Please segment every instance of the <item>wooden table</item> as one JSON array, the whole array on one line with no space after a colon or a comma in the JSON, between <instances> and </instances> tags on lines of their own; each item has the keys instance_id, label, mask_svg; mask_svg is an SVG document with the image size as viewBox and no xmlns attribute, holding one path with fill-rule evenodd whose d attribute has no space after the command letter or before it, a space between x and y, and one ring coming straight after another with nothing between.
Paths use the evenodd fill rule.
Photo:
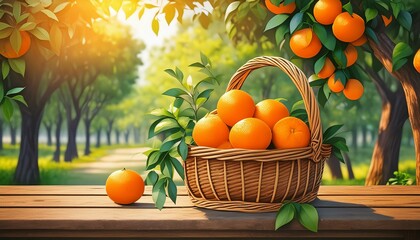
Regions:
<instances>
[{"instance_id":1,"label":"wooden table","mask_svg":"<svg viewBox=\"0 0 420 240\"><path fill-rule=\"evenodd\" d=\"M296 221L274 232L275 213L248 213L226 212L201 209L192 206L184 188L180 186L177 206L168 201L162 211L155 209L152 200L150 188L146 189L145 195L135 204L128 206L121 206L114 203L106 196L104 186L0 186L0 238L29 237L54 237L81 237L86 238L109 237L144 238L148 237L167 238L179 237L212 238L223 237L242 238L275 237L302 238L330 238L350 237L354 238L369 237L380 239L420 239L420 186L376 186L372 187L354 186L321 186L318 199L312 203L318 210L320 218L318 234L303 229Z\"/></svg>"}]
</instances>

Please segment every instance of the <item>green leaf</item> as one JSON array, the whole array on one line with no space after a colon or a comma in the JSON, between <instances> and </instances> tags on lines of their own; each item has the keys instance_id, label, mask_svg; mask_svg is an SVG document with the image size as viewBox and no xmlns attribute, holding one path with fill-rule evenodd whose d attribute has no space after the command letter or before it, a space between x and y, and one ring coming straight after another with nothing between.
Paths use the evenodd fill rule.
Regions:
<instances>
[{"instance_id":1,"label":"green leaf","mask_svg":"<svg viewBox=\"0 0 420 240\"><path fill-rule=\"evenodd\" d=\"M4 96L4 88L3 83L4 82L0 81L0 104L3 100ZM1 107L1 103L0 105Z\"/></svg>"},{"instance_id":2,"label":"green leaf","mask_svg":"<svg viewBox=\"0 0 420 240\"><path fill-rule=\"evenodd\" d=\"M159 22L157 18L155 18L152 20L152 24L151 24L153 32L154 32L156 36L158 36L159 30Z\"/></svg>"},{"instance_id":3,"label":"green leaf","mask_svg":"<svg viewBox=\"0 0 420 240\"><path fill-rule=\"evenodd\" d=\"M343 50L341 49L337 49L333 51L333 57L334 61L338 64L338 68L342 69L346 68L347 60L347 59Z\"/></svg>"},{"instance_id":4,"label":"green leaf","mask_svg":"<svg viewBox=\"0 0 420 240\"><path fill-rule=\"evenodd\" d=\"M180 140L182 138L183 134L183 133L179 131L169 136L165 139L160 147L159 151L161 152L165 152L170 150L176 142Z\"/></svg>"},{"instance_id":5,"label":"green leaf","mask_svg":"<svg viewBox=\"0 0 420 240\"><path fill-rule=\"evenodd\" d=\"M367 8L365 11L366 22L368 22L373 19L378 15L378 10L376 9L371 8Z\"/></svg>"},{"instance_id":6,"label":"green leaf","mask_svg":"<svg viewBox=\"0 0 420 240\"><path fill-rule=\"evenodd\" d=\"M50 38L49 33L43 28L38 26L34 29L30 31L34 36L40 40L43 40L48 41Z\"/></svg>"},{"instance_id":7,"label":"green leaf","mask_svg":"<svg viewBox=\"0 0 420 240\"><path fill-rule=\"evenodd\" d=\"M394 16L398 16L401 10L402 4L399 2L395 2L391 1L390 3L392 8L393 14Z\"/></svg>"},{"instance_id":8,"label":"green leaf","mask_svg":"<svg viewBox=\"0 0 420 240\"><path fill-rule=\"evenodd\" d=\"M335 37L330 29L328 29L327 32L327 38L324 42L323 40L322 43L328 50L332 51L334 50L336 45L336 41L337 41Z\"/></svg>"},{"instance_id":9,"label":"green leaf","mask_svg":"<svg viewBox=\"0 0 420 240\"><path fill-rule=\"evenodd\" d=\"M22 38L19 31L16 29L15 29L10 36L10 42L11 44L13 49L16 53L20 51L19 50L21 46Z\"/></svg>"},{"instance_id":10,"label":"green leaf","mask_svg":"<svg viewBox=\"0 0 420 240\"><path fill-rule=\"evenodd\" d=\"M154 130L154 135L156 135L164 131L180 127L175 119L171 118L165 118L157 124Z\"/></svg>"},{"instance_id":11,"label":"green leaf","mask_svg":"<svg viewBox=\"0 0 420 240\"><path fill-rule=\"evenodd\" d=\"M24 76L26 67L25 60L21 58L17 58L15 59L8 59L8 62L12 70L21 75Z\"/></svg>"},{"instance_id":12,"label":"green leaf","mask_svg":"<svg viewBox=\"0 0 420 240\"><path fill-rule=\"evenodd\" d=\"M52 19L56 21L58 21L58 19L56 15L52 11L47 9L44 9L40 11L45 14L45 15L51 19Z\"/></svg>"},{"instance_id":13,"label":"green leaf","mask_svg":"<svg viewBox=\"0 0 420 240\"><path fill-rule=\"evenodd\" d=\"M13 116L14 108L12 103L10 99L8 98L4 98L3 101L4 102L0 105L3 109L2 108L4 116L6 119L6 120L10 121L12 116Z\"/></svg>"},{"instance_id":14,"label":"green leaf","mask_svg":"<svg viewBox=\"0 0 420 240\"><path fill-rule=\"evenodd\" d=\"M24 23L21 27L20 25L19 31L29 31L34 29L37 25L36 23L32 22L28 22Z\"/></svg>"},{"instance_id":15,"label":"green leaf","mask_svg":"<svg viewBox=\"0 0 420 240\"><path fill-rule=\"evenodd\" d=\"M300 12L302 12L302 13L307 11L310 7L314 0L309 0L311 1L306 1L305 0L306 4L305 6L301 8Z\"/></svg>"},{"instance_id":16,"label":"green leaf","mask_svg":"<svg viewBox=\"0 0 420 240\"><path fill-rule=\"evenodd\" d=\"M315 80L310 82L310 85L311 87L322 86L327 83L326 82L324 79L318 79L320 80Z\"/></svg>"},{"instance_id":17,"label":"green leaf","mask_svg":"<svg viewBox=\"0 0 420 240\"><path fill-rule=\"evenodd\" d=\"M21 102L23 104L27 107L28 107L28 105L23 96L21 95L15 95L17 96L12 96L14 97L10 98L17 102Z\"/></svg>"},{"instance_id":18,"label":"green leaf","mask_svg":"<svg viewBox=\"0 0 420 240\"><path fill-rule=\"evenodd\" d=\"M168 177L168 179L173 178L173 167L170 160L171 156L169 155L167 155L160 165L161 171L163 175Z\"/></svg>"},{"instance_id":19,"label":"green leaf","mask_svg":"<svg viewBox=\"0 0 420 240\"><path fill-rule=\"evenodd\" d=\"M345 87L347 80L346 76L343 70L338 70L334 73L335 79L335 81L341 81L341 82Z\"/></svg>"},{"instance_id":20,"label":"green leaf","mask_svg":"<svg viewBox=\"0 0 420 240\"><path fill-rule=\"evenodd\" d=\"M19 1L15 1L13 5L13 15L15 19L19 18L19 17L21 14L21 3Z\"/></svg>"},{"instance_id":21,"label":"green leaf","mask_svg":"<svg viewBox=\"0 0 420 240\"><path fill-rule=\"evenodd\" d=\"M9 95L17 94L23 91L24 89L24 87L15 87L17 88L10 89L6 94L6 96L11 96Z\"/></svg>"},{"instance_id":22,"label":"green leaf","mask_svg":"<svg viewBox=\"0 0 420 240\"><path fill-rule=\"evenodd\" d=\"M313 29L315 33L321 41L323 44L326 40L327 42L328 35L327 37L327 32L325 28L325 27L320 24L316 23L314 23L313 28Z\"/></svg>"},{"instance_id":23,"label":"green leaf","mask_svg":"<svg viewBox=\"0 0 420 240\"><path fill-rule=\"evenodd\" d=\"M64 2L62 3L58 5L57 5L53 11L55 13L57 13L65 9L70 3L71 2Z\"/></svg>"},{"instance_id":24,"label":"green leaf","mask_svg":"<svg viewBox=\"0 0 420 240\"><path fill-rule=\"evenodd\" d=\"M176 79L177 78L179 82L182 82L184 78L184 75L182 71L177 67L176 67L175 71L176 75Z\"/></svg>"},{"instance_id":25,"label":"green leaf","mask_svg":"<svg viewBox=\"0 0 420 240\"><path fill-rule=\"evenodd\" d=\"M167 117L174 118L174 115L167 110L162 108L161 109L157 109L151 110L153 111L149 114L159 117Z\"/></svg>"},{"instance_id":26,"label":"green leaf","mask_svg":"<svg viewBox=\"0 0 420 240\"><path fill-rule=\"evenodd\" d=\"M148 138L150 139L151 137L155 136L155 129L156 127L159 123L161 121L166 118L160 118L158 119L151 124L149 128Z\"/></svg>"},{"instance_id":27,"label":"green leaf","mask_svg":"<svg viewBox=\"0 0 420 240\"><path fill-rule=\"evenodd\" d=\"M264 30L264 32L274 28L280 25L286 21L289 17L289 15L284 14L280 14L272 17L268 22Z\"/></svg>"},{"instance_id":28,"label":"green leaf","mask_svg":"<svg viewBox=\"0 0 420 240\"><path fill-rule=\"evenodd\" d=\"M295 209L292 203L286 203L282 205L278 212L276 216L275 226L275 230L276 230L292 221L295 215Z\"/></svg>"},{"instance_id":29,"label":"green leaf","mask_svg":"<svg viewBox=\"0 0 420 240\"><path fill-rule=\"evenodd\" d=\"M153 185L157 182L159 177L157 173L154 171L150 171L147 176L146 179L146 184L149 185Z\"/></svg>"},{"instance_id":30,"label":"green leaf","mask_svg":"<svg viewBox=\"0 0 420 240\"><path fill-rule=\"evenodd\" d=\"M173 180L172 179L168 179L168 193L169 197L173 202L174 203L176 204L177 192L177 188Z\"/></svg>"},{"instance_id":31,"label":"green leaf","mask_svg":"<svg viewBox=\"0 0 420 240\"><path fill-rule=\"evenodd\" d=\"M319 103L321 107L324 107L326 103L328 100L327 96L325 94L323 86L321 89L320 87L317 95L318 104Z\"/></svg>"},{"instance_id":32,"label":"green leaf","mask_svg":"<svg viewBox=\"0 0 420 240\"><path fill-rule=\"evenodd\" d=\"M318 213L315 207L314 208L311 204L303 203L304 204L300 204L301 208L298 217L299 222L304 226L304 227L313 232L317 232L318 230L318 222L319 220Z\"/></svg>"},{"instance_id":33,"label":"green leaf","mask_svg":"<svg viewBox=\"0 0 420 240\"><path fill-rule=\"evenodd\" d=\"M162 178L164 179L160 179L153 187L152 192L152 198L155 203L156 209L157 207L160 211L162 209L165 203L166 199L165 186L167 180L166 178Z\"/></svg>"},{"instance_id":34,"label":"green leaf","mask_svg":"<svg viewBox=\"0 0 420 240\"><path fill-rule=\"evenodd\" d=\"M188 147L185 141L185 138L183 138L180 142L178 146L178 150L177 148L179 154L183 160L186 160L188 155Z\"/></svg>"},{"instance_id":35,"label":"green leaf","mask_svg":"<svg viewBox=\"0 0 420 240\"><path fill-rule=\"evenodd\" d=\"M327 144L331 144L333 145L337 142L341 142L346 143L346 142L345 138L339 136L336 136L332 137L328 139L327 139L323 142Z\"/></svg>"},{"instance_id":36,"label":"green leaf","mask_svg":"<svg viewBox=\"0 0 420 240\"><path fill-rule=\"evenodd\" d=\"M342 128L345 125L341 124L339 125L335 125L331 126L324 131L323 136L323 140L325 141L331 138L332 137L336 134L337 134L338 130Z\"/></svg>"},{"instance_id":37,"label":"green leaf","mask_svg":"<svg viewBox=\"0 0 420 240\"><path fill-rule=\"evenodd\" d=\"M149 154L146 162L147 170L153 169L155 167L159 164L161 159L162 159L161 156L163 153L162 154L158 151L154 151L150 154Z\"/></svg>"},{"instance_id":38,"label":"green leaf","mask_svg":"<svg viewBox=\"0 0 420 240\"><path fill-rule=\"evenodd\" d=\"M188 95L188 94L185 90L178 88L172 88L168 90L163 93L163 95L164 95L175 97L179 97L181 95Z\"/></svg>"},{"instance_id":39,"label":"green leaf","mask_svg":"<svg viewBox=\"0 0 420 240\"><path fill-rule=\"evenodd\" d=\"M347 4L343 5L343 9L344 9L352 15L353 13L353 8L350 0Z\"/></svg>"},{"instance_id":40,"label":"green leaf","mask_svg":"<svg viewBox=\"0 0 420 240\"><path fill-rule=\"evenodd\" d=\"M164 71L168 74L175 78L177 78L177 76L174 70L170 69L165 69Z\"/></svg>"},{"instance_id":41,"label":"green leaf","mask_svg":"<svg viewBox=\"0 0 420 240\"><path fill-rule=\"evenodd\" d=\"M10 67L8 63L8 61L3 61L2 64L2 78L5 79L8 75L10 71Z\"/></svg>"},{"instance_id":42,"label":"green leaf","mask_svg":"<svg viewBox=\"0 0 420 240\"><path fill-rule=\"evenodd\" d=\"M345 163L344 159L340 150L334 146L332 146L332 153L340 162Z\"/></svg>"},{"instance_id":43,"label":"green leaf","mask_svg":"<svg viewBox=\"0 0 420 240\"><path fill-rule=\"evenodd\" d=\"M302 22L303 18L303 13L299 12L300 13L296 13L292 18L290 22L290 33L292 34L299 26Z\"/></svg>"},{"instance_id":44,"label":"green leaf","mask_svg":"<svg viewBox=\"0 0 420 240\"><path fill-rule=\"evenodd\" d=\"M412 17L410 13L407 11L403 10L399 12L397 19L400 24L407 30L409 31L411 29L412 23Z\"/></svg>"},{"instance_id":45,"label":"green leaf","mask_svg":"<svg viewBox=\"0 0 420 240\"><path fill-rule=\"evenodd\" d=\"M314 70L315 74L317 74L321 71L325 64L326 58L326 54L324 55L317 60L314 65Z\"/></svg>"},{"instance_id":46,"label":"green leaf","mask_svg":"<svg viewBox=\"0 0 420 240\"><path fill-rule=\"evenodd\" d=\"M8 24L3 22L0 22L0 30L5 30L3 29L11 28L11 25Z\"/></svg>"},{"instance_id":47,"label":"green leaf","mask_svg":"<svg viewBox=\"0 0 420 240\"><path fill-rule=\"evenodd\" d=\"M393 64L392 71L394 72L398 70L408 61L408 57L410 57L413 53L413 51L411 47L407 44L403 42L399 42L395 47L393 50L392 56L392 60Z\"/></svg>"},{"instance_id":48,"label":"green leaf","mask_svg":"<svg viewBox=\"0 0 420 240\"><path fill-rule=\"evenodd\" d=\"M171 157L170 159L176 171L181 178L184 179L184 169L182 165L178 159L177 158Z\"/></svg>"},{"instance_id":49,"label":"green leaf","mask_svg":"<svg viewBox=\"0 0 420 240\"><path fill-rule=\"evenodd\" d=\"M240 1L237 1L230 3L226 10L224 20L225 22L228 19L229 15L239 7L240 3Z\"/></svg>"},{"instance_id":50,"label":"green leaf","mask_svg":"<svg viewBox=\"0 0 420 240\"><path fill-rule=\"evenodd\" d=\"M286 25L286 24L282 24L284 25L280 25L276 30L275 35L276 44L279 45L280 45L283 40L285 37L285 36L289 31L289 26Z\"/></svg>"},{"instance_id":51,"label":"green leaf","mask_svg":"<svg viewBox=\"0 0 420 240\"><path fill-rule=\"evenodd\" d=\"M342 151L349 152L349 149L346 143L342 141L338 141L332 144L332 145L336 147Z\"/></svg>"},{"instance_id":52,"label":"green leaf","mask_svg":"<svg viewBox=\"0 0 420 240\"><path fill-rule=\"evenodd\" d=\"M375 32L374 32L372 28L368 27L366 27L365 31L368 37L372 39L375 43L379 44L379 41L377 37Z\"/></svg>"},{"instance_id":53,"label":"green leaf","mask_svg":"<svg viewBox=\"0 0 420 240\"><path fill-rule=\"evenodd\" d=\"M302 107L304 107L304 101L302 100L298 100L300 101L296 101L292 106L291 111L292 112Z\"/></svg>"}]
</instances>

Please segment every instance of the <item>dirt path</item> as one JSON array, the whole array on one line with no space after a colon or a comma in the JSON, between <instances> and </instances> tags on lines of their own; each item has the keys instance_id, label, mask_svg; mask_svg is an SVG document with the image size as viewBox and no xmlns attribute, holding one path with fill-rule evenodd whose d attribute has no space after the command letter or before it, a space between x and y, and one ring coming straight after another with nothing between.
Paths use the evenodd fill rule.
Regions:
<instances>
[{"instance_id":1,"label":"dirt path","mask_svg":"<svg viewBox=\"0 0 420 240\"><path fill-rule=\"evenodd\" d=\"M97 161L89 163L82 163L78 164L76 168L69 172L66 179L62 179L64 184L75 185L104 185L109 174L117 170L124 168L131 169L136 171L141 174L144 179L146 176L145 169L146 161L146 157L143 153L149 148L128 148L126 149L120 149L110 150L109 155L102 157Z\"/></svg>"}]
</instances>

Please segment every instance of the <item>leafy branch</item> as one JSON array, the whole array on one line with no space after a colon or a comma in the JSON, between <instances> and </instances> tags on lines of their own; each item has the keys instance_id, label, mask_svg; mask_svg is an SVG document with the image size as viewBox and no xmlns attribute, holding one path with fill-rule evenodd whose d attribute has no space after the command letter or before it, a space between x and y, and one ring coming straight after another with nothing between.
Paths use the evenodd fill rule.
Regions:
<instances>
[{"instance_id":1,"label":"leafy branch","mask_svg":"<svg viewBox=\"0 0 420 240\"><path fill-rule=\"evenodd\" d=\"M211 63L207 56L201 53L201 61L191 64L190 67L196 67L208 77L200 80L194 85L191 75L185 78L183 73L179 68L171 69L167 69L164 71L177 80L179 87L169 89L162 94L174 98L168 109L163 108L155 109L150 113L156 118L149 128L149 138L155 137L159 135L163 140L159 147L152 149L144 153L147 155L146 170L150 170L145 181L149 185L153 185L152 196L157 208L162 209L167 196L176 204L177 189L173 179L175 170L182 179L184 179L184 169L179 158L186 161L188 153L188 145L193 144L192 131L196 123L199 119L202 111L209 112L204 107L214 89L207 86L202 88L200 86L204 84L210 85L219 84L218 76L213 73Z\"/></svg>"}]
</instances>

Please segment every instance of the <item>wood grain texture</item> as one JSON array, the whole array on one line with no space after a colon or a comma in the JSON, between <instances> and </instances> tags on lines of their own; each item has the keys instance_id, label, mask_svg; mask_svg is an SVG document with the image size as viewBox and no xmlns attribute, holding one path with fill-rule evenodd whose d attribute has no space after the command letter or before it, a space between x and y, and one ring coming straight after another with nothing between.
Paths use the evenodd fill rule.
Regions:
<instances>
[{"instance_id":1,"label":"wood grain texture","mask_svg":"<svg viewBox=\"0 0 420 240\"><path fill-rule=\"evenodd\" d=\"M354 186L321 186L318 198L312 203L318 210L320 220L318 233L312 233L305 230L295 221L278 231L274 231L275 213L244 213L208 210L194 207L184 187L180 187L176 206L168 199L162 212L156 209L152 200L150 187L146 188L145 195L135 204L124 206L113 203L106 195L104 186L0 186L0 238L25 237L155 237L221 237L242 238L273 237L300 238L345 237L357 238L361 237L419 239L420 223L420 187L416 186L405 187L401 186L374 186L370 187Z\"/></svg>"}]
</instances>

